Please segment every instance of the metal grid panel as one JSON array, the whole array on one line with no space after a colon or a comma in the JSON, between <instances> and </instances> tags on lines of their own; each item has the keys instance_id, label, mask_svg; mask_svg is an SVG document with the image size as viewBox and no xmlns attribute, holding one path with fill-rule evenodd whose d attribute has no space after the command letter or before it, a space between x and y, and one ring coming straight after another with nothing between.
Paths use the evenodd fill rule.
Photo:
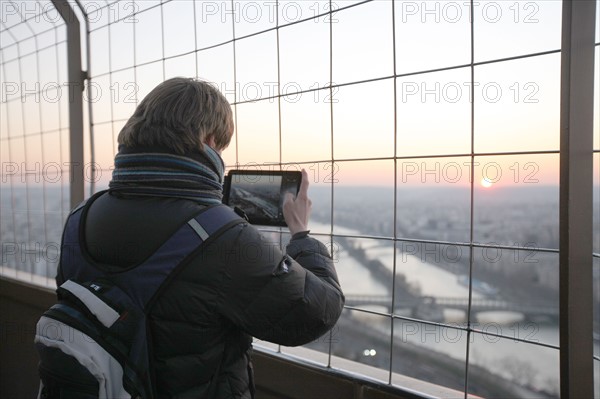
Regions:
<instances>
[{"instance_id":1,"label":"metal grid panel","mask_svg":"<svg viewBox=\"0 0 600 399\"><path fill-rule=\"evenodd\" d=\"M0 229L2 248L2 266L3 273L46 286L51 285L56 272L62 227L69 208L69 185L70 177L69 152L68 89L63 85L66 81L66 30L63 21L50 2L37 1L27 3L3 2L1 28L2 46L1 50L2 98L1 106L2 116L0 144L2 148L1 216Z\"/></svg>"},{"instance_id":2,"label":"metal grid panel","mask_svg":"<svg viewBox=\"0 0 600 399\"><path fill-rule=\"evenodd\" d=\"M379 303L382 298L350 298L341 324L313 347L323 347L325 356L316 360L335 368L335 355L350 357L385 370L384 382L394 383L394 372L410 373L401 358L414 355L425 333L462 347L462 386L437 380L435 374L425 379L464 391L464 395L481 392L487 371L507 379L515 386L532 384L531 370L518 361L488 365L478 356L491 350L489 344L510 348L510 343L524 343L541 356L557 356L558 342L553 338L537 338L532 320L499 329L475 320L475 311L483 306L474 294L474 284L487 276L481 274L481 265L493 263L494 251L522 261L531 258L544 265L528 271L551 280L558 270L558 244L550 239L541 243L484 240L486 231L481 229L482 213L497 211L479 191L472 177L458 197L466 206L466 229L463 235L443 237L440 226L435 233L406 232L399 211L405 204L405 185L415 166L423 168L426 177L457 165L473 176L480 174L479 165L497 164L521 183L544 162L557 166L559 153L557 137L548 141L542 136L531 146L519 141L485 144L498 134L488 125L489 133L481 129L482 122L498 108L490 97L477 101L478 85L502 71L523 65L525 70L557 69L560 47L524 41L509 52L489 38L500 35L491 22L499 17L498 10L516 21L544 23L553 18L535 19L545 2L509 5L486 1L479 10L472 1L466 9L469 17L468 31L453 34L464 39L464 46L445 54L442 36L434 49L445 55L426 62L414 57L415 48L405 40L406 29L420 29L409 21L415 15L424 27L429 17L449 31L458 14L454 14L459 3L436 3L429 8L422 2L339 2L325 1L310 3L280 2L276 4L201 1L123 2L80 1L87 23L88 48L90 52L88 90L97 88L104 94L89 102L91 178L87 181L90 193L105 185L110 175L117 133L128 117L122 106L130 109L157 83L174 75L205 77L219 85L234 106L236 131L234 147L225 154L229 166L267 162L281 168L301 166L308 169L316 179L314 186L328 209L318 209L323 224L313 229L314 235L329 243L341 269L350 258L377 257L377 251L355 249L354 257L342 251L343 246L382 244L391 246L391 275L387 310L375 310L364 303ZM403 300L395 293L407 287L402 276L406 254L427 257L428 244L438 254L458 248L466 259L468 295L462 308L467 317L464 322L435 321L433 317L401 314L396 311ZM405 100L416 82L427 100L427 82L437 81L452 89L457 81L475 101L468 101L465 112L468 129L461 145L438 146L433 140L421 150L404 146L410 132L404 124L413 110ZM387 176L393 186L392 194L386 193L391 226L375 231L363 228L347 231L342 211L348 191L335 177L350 176L364 166L380 165L387 165ZM359 101L368 92L388 91L387 103L393 102L389 151L365 146L357 152L339 147L347 138L343 105L336 100ZM385 40L388 45L386 52L372 54L384 67L354 68L343 65L351 55L343 45L347 33L340 26L346 18L356 24L364 12L388 27L391 38L371 34L372 40ZM295 116L290 98L314 98L320 135L310 138L327 144L322 149L294 159L286 141L294 142L287 121ZM348 325L354 320L388 326L376 339L354 338L357 345L388 340L378 356L387 359L382 362L344 352L344 337L353 337ZM314 29L323 39L307 46L319 54L302 53L317 66L322 62L326 69L316 74L295 69L289 50L293 29L309 35ZM268 119L262 139L272 141L273 151L263 159L247 155L252 132L247 127L252 114ZM535 99L536 86L525 86L528 77L520 77L518 86L502 86L512 97ZM181 25L193 24L193 40L173 41L174 14L182 18ZM429 342L431 353L421 354L430 366L441 359L435 355L438 342ZM268 69L251 76L253 57L269 63ZM497 368L521 367L522 375L507 375ZM444 79L444 73L467 75L466 81ZM264 230L285 242L286 236L279 231ZM537 221L523 226L523 232L534 227ZM154 35L151 47L144 35ZM257 18L257 11L273 18ZM356 44L362 53L370 48ZM548 193L557 200L557 190ZM462 336L455 340L450 331ZM422 100L429 108L436 105Z\"/></svg>"}]
</instances>

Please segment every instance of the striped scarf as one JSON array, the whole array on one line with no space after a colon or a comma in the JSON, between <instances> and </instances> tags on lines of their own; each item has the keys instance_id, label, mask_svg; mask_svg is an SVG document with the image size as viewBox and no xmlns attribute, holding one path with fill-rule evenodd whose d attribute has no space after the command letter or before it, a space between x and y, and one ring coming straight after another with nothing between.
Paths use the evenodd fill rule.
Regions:
<instances>
[{"instance_id":1,"label":"striped scarf","mask_svg":"<svg viewBox=\"0 0 600 399\"><path fill-rule=\"evenodd\" d=\"M223 186L224 170L224 163L219 154L206 144L204 150L183 155L176 155L157 148L147 149L132 149L121 145L115 159L115 168L112 174L112 179L109 184L109 189L132 195L171 197L190 199L204 205L209 205L221 203Z\"/></svg>"}]
</instances>

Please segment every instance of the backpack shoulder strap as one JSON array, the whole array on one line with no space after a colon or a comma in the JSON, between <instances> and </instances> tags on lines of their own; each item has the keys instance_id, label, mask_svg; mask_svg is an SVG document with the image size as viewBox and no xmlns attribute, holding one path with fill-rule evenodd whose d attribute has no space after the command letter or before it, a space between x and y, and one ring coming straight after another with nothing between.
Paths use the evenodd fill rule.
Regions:
<instances>
[{"instance_id":1,"label":"backpack shoulder strap","mask_svg":"<svg viewBox=\"0 0 600 399\"><path fill-rule=\"evenodd\" d=\"M88 198L83 200L70 211L70 215L75 213L81 209L85 207L89 207L97 198L107 192L109 190L102 190L95 193L91 196Z\"/></svg>"},{"instance_id":2,"label":"backpack shoulder strap","mask_svg":"<svg viewBox=\"0 0 600 399\"><path fill-rule=\"evenodd\" d=\"M203 209L197 214L186 222L162 244L160 248L142 264L128 271L117 276L113 276L113 280L125 287L135 297L142 308L148 310L159 291L166 288L170 281L179 270L186 265L193 254L206 245L208 241L217 236L234 225L244 222L234 211L225 205L219 204Z\"/></svg>"},{"instance_id":3,"label":"backpack shoulder strap","mask_svg":"<svg viewBox=\"0 0 600 399\"><path fill-rule=\"evenodd\" d=\"M194 217L190 219L187 223L198 235L202 241L206 241L210 237L218 234L234 225L245 222L240 216L235 213L232 209L225 205L221 204L209 207Z\"/></svg>"},{"instance_id":4,"label":"backpack shoulder strap","mask_svg":"<svg viewBox=\"0 0 600 399\"><path fill-rule=\"evenodd\" d=\"M103 291L103 280L108 280L124 289L141 309L146 309L152 299L161 287L168 285L172 272L184 265L191 255L206 243L211 237L215 237L224 231L236 224L244 222L234 211L225 205L219 204L202 209L199 213L185 222L149 257L141 264L118 273L100 273L85 280L77 282L85 286L83 290L70 283L61 288L68 291L85 305L91 304L90 300L99 293Z\"/></svg>"},{"instance_id":5,"label":"backpack shoulder strap","mask_svg":"<svg viewBox=\"0 0 600 399\"><path fill-rule=\"evenodd\" d=\"M206 245L207 241L217 237L223 232L235 225L246 222L230 208L223 204L217 204L206 208L183 224L177 232L165 243L165 247L171 247L176 246L178 250L183 255L180 261L168 268L168 273L164 274L160 277L160 281L144 290L143 294L146 299L142 302L145 304L144 308L148 313L152 307L154 302L160 294L169 284L171 280L187 263L185 260L198 249ZM186 239L179 240L178 237L189 237ZM195 239L191 239L191 235L195 236ZM134 290L137 288L132 286L131 289Z\"/></svg>"}]
</instances>

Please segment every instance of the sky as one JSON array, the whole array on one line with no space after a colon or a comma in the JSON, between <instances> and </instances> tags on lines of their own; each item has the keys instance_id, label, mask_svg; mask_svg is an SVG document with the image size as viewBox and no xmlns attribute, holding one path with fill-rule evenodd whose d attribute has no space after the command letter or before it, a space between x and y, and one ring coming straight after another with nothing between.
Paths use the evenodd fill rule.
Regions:
<instances>
[{"instance_id":1,"label":"sky","mask_svg":"<svg viewBox=\"0 0 600 399\"><path fill-rule=\"evenodd\" d=\"M473 178L479 186L550 185L558 184L559 154L498 156L500 152L559 151L560 54L552 51L560 50L561 10L560 1L478 1L473 9L473 45L475 68L471 78L471 42L470 5L457 1L396 1L393 15L391 1L376 1L344 9L357 1L333 1L334 14L314 18L329 11L329 1L281 1L277 9L272 1L236 2L232 12L231 2L174 0L159 6L157 1L107 3L103 1L82 1L90 19L91 84L85 94L86 125L89 119L87 104L91 102L96 164L104 170L101 180L109 180L118 132L139 102L155 85L172 76L190 76L212 81L235 106L236 134L230 147L222 154L228 167L298 162L311 171L315 184L327 184L332 180L347 185L394 185L394 169L399 185L468 185L471 178L470 152L476 153ZM47 2L2 2L2 95L1 116L2 158L18 164L20 170L42 169L50 163L64 164L68 153L66 76L64 28L41 33L61 22ZM594 146L600 148L599 115L596 106ZM89 130L86 126L86 161L91 163ZM549 54L497 62L491 61L545 52ZM40 87L42 94L29 94L22 103L19 97ZM598 103L600 78L596 74L595 98ZM30 36L32 31L39 35L13 45L14 40ZM41 14L24 24L14 24L36 13ZM595 155L595 174L598 183L599 155ZM291 94L278 100L276 94ZM596 63L600 53L596 46Z\"/></svg>"}]
</instances>

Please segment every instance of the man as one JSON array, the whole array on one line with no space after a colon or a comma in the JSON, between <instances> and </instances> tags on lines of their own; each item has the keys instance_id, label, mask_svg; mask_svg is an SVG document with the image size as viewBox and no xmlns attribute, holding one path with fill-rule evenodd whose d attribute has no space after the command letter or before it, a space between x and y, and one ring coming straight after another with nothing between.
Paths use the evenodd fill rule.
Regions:
<instances>
[{"instance_id":1,"label":"man","mask_svg":"<svg viewBox=\"0 0 600 399\"><path fill-rule=\"evenodd\" d=\"M266 241L256 229L247 223L237 223L213 239L178 270L156 299L149 316L149 331L152 344L151 361L157 391L159 398L254 398L253 374L250 356L252 336L284 345L299 345L312 341L329 330L336 322L342 310L344 299L330 255L324 245L307 234L311 202L307 195L309 177L303 170L303 179L297 198L285 198L284 215L292 236L285 255ZM118 135L119 148L109 192L97 197L89 207L79 227L80 242L90 267L113 273L133 268L144 262L183 224L206 207L221 202L224 167L220 154L228 146L233 134L232 111L224 96L208 83L187 78L174 78L161 83L145 97ZM62 260L57 277L58 285L71 278L78 278L87 272Z\"/></svg>"}]
</instances>

